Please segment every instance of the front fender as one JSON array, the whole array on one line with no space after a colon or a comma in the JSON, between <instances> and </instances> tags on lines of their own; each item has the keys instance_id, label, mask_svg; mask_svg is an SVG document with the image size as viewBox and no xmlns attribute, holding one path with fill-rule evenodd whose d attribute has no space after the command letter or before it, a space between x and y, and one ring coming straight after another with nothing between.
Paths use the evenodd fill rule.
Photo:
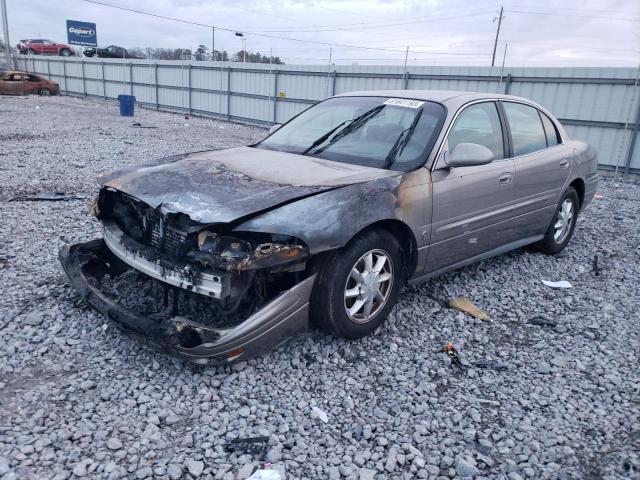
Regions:
<instances>
[{"instance_id":1,"label":"front fender","mask_svg":"<svg viewBox=\"0 0 640 480\"><path fill-rule=\"evenodd\" d=\"M342 247L358 233L374 223L386 220L398 220L408 225L417 239L422 238L422 233L431 222L430 177L428 170L423 168L398 176L382 178L338 188L296 201L262 214L236 226L235 231L267 232L292 236L300 239L308 246L311 254Z\"/></svg>"}]
</instances>

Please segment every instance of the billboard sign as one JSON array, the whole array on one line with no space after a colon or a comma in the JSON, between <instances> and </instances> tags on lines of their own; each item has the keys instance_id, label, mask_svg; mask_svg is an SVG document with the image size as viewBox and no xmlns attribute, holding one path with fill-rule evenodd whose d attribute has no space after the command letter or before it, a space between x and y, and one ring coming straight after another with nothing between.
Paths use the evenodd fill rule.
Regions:
<instances>
[{"instance_id":1,"label":"billboard sign","mask_svg":"<svg viewBox=\"0 0 640 480\"><path fill-rule=\"evenodd\" d=\"M97 39L96 24L92 23L72 20L66 20L68 44L72 45L91 46L97 47Z\"/></svg>"}]
</instances>

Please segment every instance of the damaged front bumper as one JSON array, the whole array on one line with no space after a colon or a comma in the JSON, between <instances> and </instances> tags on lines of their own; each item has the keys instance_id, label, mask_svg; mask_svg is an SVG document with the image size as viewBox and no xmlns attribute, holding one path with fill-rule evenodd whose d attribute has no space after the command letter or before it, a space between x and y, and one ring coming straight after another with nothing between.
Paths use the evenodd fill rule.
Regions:
<instances>
[{"instance_id":1,"label":"damaged front bumper","mask_svg":"<svg viewBox=\"0 0 640 480\"><path fill-rule=\"evenodd\" d=\"M309 277L278 295L244 321L229 328L217 328L194 322L187 318L176 316L160 320L144 316L125 308L95 286L97 280L108 274L117 276L131 267L111 252L102 238L84 243L63 247L59 253L61 263L73 286L88 304L111 319L123 331L145 341L166 352L171 353L198 363L226 363L269 351L281 344L291 337L307 330L309 302L315 275Z\"/></svg>"}]
</instances>

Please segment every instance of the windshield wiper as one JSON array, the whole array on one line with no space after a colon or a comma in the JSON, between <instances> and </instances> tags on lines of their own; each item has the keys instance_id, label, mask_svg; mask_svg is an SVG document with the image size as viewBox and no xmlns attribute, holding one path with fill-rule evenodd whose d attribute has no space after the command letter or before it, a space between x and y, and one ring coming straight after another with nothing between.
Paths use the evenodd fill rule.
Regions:
<instances>
[{"instance_id":1,"label":"windshield wiper","mask_svg":"<svg viewBox=\"0 0 640 480\"><path fill-rule=\"evenodd\" d=\"M346 127L335 135L326 146L318 149L316 153L320 153L339 140L360 127L380 112L386 105L382 104L375 107L352 119L344 121L317 139L305 150L301 153L304 155L325 142L328 138L342 127L346 125Z\"/></svg>"},{"instance_id":2,"label":"windshield wiper","mask_svg":"<svg viewBox=\"0 0 640 480\"><path fill-rule=\"evenodd\" d=\"M385 159L382 169L388 169L395 161L398 155L401 155L413 133L422 114L423 110L421 110L415 117L411 124L408 128L401 132L396 141L393 145Z\"/></svg>"}]
</instances>

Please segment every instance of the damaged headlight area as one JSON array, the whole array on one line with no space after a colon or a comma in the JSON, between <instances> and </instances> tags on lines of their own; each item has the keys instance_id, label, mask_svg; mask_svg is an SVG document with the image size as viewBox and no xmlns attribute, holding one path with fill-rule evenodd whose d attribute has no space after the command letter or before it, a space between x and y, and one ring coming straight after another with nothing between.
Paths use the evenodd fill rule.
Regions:
<instances>
[{"instance_id":1,"label":"damaged headlight area","mask_svg":"<svg viewBox=\"0 0 640 480\"><path fill-rule=\"evenodd\" d=\"M202 231L197 236L198 251L189 251L188 256L204 266L222 269L229 272L279 267L280 271L296 271L305 270L303 262L309 255L308 248L296 239L288 236L254 234L245 233L244 238L239 237L222 235L209 231ZM267 242L265 237L270 237Z\"/></svg>"},{"instance_id":2,"label":"damaged headlight area","mask_svg":"<svg viewBox=\"0 0 640 480\"><path fill-rule=\"evenodd\" d=\"M228 361L270 349L296 333L306 330L309 299L315 276L308 266L309 250L303 242L293 237L278 234L234 231L232 224L201 224L182 213L163 211L162 205L155 208L117 190L104 187L90 209L103 225L103 239L63 248L60 253L61 261L73 285L87 302L113 319L123 330L145 338L167 350L193 360L214 359Z\"/></svg>"},{"instance_id":3,"label":"damaged headlight area","mask_svg":"<svg viewBox=\"0 0 640 480\"><path fill-rule=\"evenodd\" d=\"M304 271L304 261L309 255L309 250L301 241L293 237L276 234L248 232L234 232L231 225L222 224L204 225L193 221L186 215L179 213L162 214L162 208L154 209L135 199L119 192L103 189L90 210L103 222L114 221L131 240L153 247L162 253L190 260L204 268L234 272L248 271L264 269L274 269L278 271Z\"/></svg>"}]
</instances>

